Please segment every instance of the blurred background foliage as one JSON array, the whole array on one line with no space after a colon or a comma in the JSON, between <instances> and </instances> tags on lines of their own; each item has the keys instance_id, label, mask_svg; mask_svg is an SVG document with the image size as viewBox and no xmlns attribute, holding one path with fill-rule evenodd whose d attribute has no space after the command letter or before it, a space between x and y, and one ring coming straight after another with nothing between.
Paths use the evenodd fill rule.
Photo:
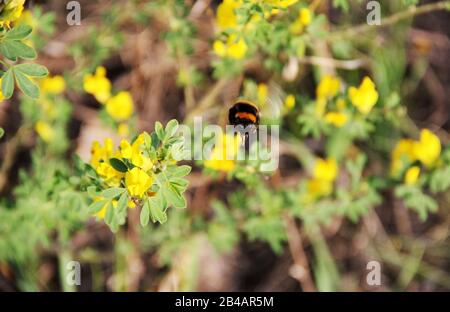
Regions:
<instances>
[{"instance_id":1,"label":"blurred background foliage","mask_svg":"<svg viewBox=\"0 0 450 312\"><path fill-rule=\"evenodd\" d=\"M221 290L297 291L450 290L449 258L450 188L449 106L449 1L380 1L381 26L367 24L367 1L333 0L262 0L80 1L82 25L68 26L66 1L7 0L0 7L1 102L0 119L3 135L0 144L0 290L56 291ZM205 124L226 125L228 109L237 98L245 98L259 105L263 125L280 125L280 163L274 172L260 173L257 161L220 160L228 136L214 148L212 160L175 162L185 143L175 133L178 123L192 126L194 117L201 116ZM366 283L367 263L375 259L382 264L382 285L373 287ZM81 285L76 287L66 284L67 262L73 260L81 262Z\"/></svg>"}]
</instances>

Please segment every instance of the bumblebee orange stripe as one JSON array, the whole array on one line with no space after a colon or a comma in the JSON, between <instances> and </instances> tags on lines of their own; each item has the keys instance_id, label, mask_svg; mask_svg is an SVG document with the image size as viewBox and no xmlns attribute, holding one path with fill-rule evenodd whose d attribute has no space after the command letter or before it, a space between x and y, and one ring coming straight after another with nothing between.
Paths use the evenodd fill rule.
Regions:
<instances>
[{"instance_id":1,"label":"bumblebee orange stripe","mask_svg":"<svg viewBox=\"0 0 450 312\"><path fill-rule=\"evenodd\" d=\"M236 113L235 117L237 118L244 119L248 119L252 121L254 124L256 121L256 116L253 114L245 112L240 112Z\"/></svg>"}]
</instances>

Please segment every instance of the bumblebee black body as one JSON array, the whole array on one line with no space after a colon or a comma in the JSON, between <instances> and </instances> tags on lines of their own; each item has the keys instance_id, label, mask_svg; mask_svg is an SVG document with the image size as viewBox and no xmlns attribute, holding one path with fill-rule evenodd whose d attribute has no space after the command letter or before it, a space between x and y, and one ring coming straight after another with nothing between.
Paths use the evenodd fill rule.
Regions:
<instances>
[{"instance_id":1,"label":"bumblebee black body","mask_svg":"<svg viewBox=\"0 0 450 312\"><path fill-rule=\"evenodd\" d=\"M242 139L241 144L245 147L246 155L249 150L250 145L249 134L252 133L257 133L260 117L259 110L257 106L251 102L243 100L238 100L229 110L229 114L228 118L231 125L235 126L240 134Z\"/></svg>"},{"instance_id":2,"label":"bumblebee black body","mask_svg":"<svg viewBox=\"0 0 450 312\"><path fill-rule=\"evenodd\" d=\"M238 100L229 110L229 117L228 115L229 123L232 125L238 126L239 125L243 126L244 128L250 125L258 126L260 119L259 111L258 107L254 104L248 101L242 100Z\"/></svg>"}]
</instances>

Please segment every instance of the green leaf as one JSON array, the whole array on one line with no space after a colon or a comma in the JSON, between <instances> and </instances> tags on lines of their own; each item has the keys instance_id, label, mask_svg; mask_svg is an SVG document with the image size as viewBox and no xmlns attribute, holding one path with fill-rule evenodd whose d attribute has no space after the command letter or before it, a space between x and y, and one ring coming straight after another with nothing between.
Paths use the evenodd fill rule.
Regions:
<instances>
[{"instance_id":1,"label":"green leaf","mask_svg":"<svg viewBox=\"0 0 450 312\"><path fill-rule=\"evenodd\" d=\"M157 149L160 142L160 138L159 140L158 136L154 131L151 135L151 140L152 146L155 148L153 149Z\"/></svg>"},{"instance_id":2,"label":"green leaf","mask_svg":"<svg viewBox=\"0 0 450 312\"><path fill-rule=\"evenodd\" d=\"M8 32L6 33L5 38L11 40L20 40L26 38L32 31L32 27L31 27L28 25L21 25L15 27Z\"/></svg>"},{"instance_id":3,"label":"green leaf","mask_svg":"<svg viewBox=\"0 0 450 312\"><path fill-rule=\"evenodd\" d=\"M2 138L3 137L5 132L3 128L0 127L0 138Z\"/></svg>"},{"instance_id":4,"label":"green leaf","mask_svg":"<svg viewBox=\"0 0 450 312\"><path fill-rule=\"evenodd\" d=\"M149 202L150 212L153 222L155 222L157 221L162 224L166 222L167 220L167 215L163 210L164 208L160 205L160 201L156 200Z\"/></svg>"},{"instance_id":5,"label":"green leaf","mask_svg":"<svg viewBox=\"0 0 450 312\"><path fill-rule=\"evenodd\" d=\"M102 190L101 196L107 198L115 198L120 195L124 192L125 192L125 189L123 188L110 188L103 191Z\"/></svg>"},{"instance_id":6,"label":"green leaf","mask_svg":"<svg viewBox=\"0 0 450 312\"><path fill-rule=\"evenodd\" d=\"M147 133L149 132L144 131L143 133L144 137L144 143L146 148L149 149L150 149L152 145L152 141L151 136Z\"/></svg>"},{"instance_id":7,"label":"green leaf","mask_svg":"<svg viewBox=\"0 0 450 312\"><path fill-rule=\"evenodd\" d=\"M117 202L117 207L116 207L119 213L121 213L126 209L128 201L128 196L127 192L123 192L119 199L118 204Z\"/></svg>"},{"instance_id":8,"label":"green leaf","mask_svg":"<svg viewBox=\"0 0 450 312\"><path fill-rule=\"evenodd\" d=\"M159 139L159 140L163 141L164 137L165 137L165 133L164 129L162 125L158 120L155 124L155 132L157 136Z\"/></svg>"},{"instance_id":9,"label":"green leaf","mask_svg":"<svg viewBox=\"0 0 450 312\"><path fill-rule=\"evenodd\" d=\"M14 66L14 71L19 71L23 73L28 76L35 77L43 77L47 76L49 72L48 71L46 67L38 64L31 63L27 63L25 64L21 64Z\"/></svg>"},{"instance_id":10,"label":"green leaf","mask_svg":"<svg viewBox=\"0 0 450 312\"><path fill-rule=\"evenodd\" d=\"M112 225L112 224L114 217L114 208L111 200L108 205L107 210L105 217L105 221L108 225Z\"/></svg>"},{"instance_id":11,"label":"green leaf","mask_svg":"<svg viewBox=\"0 0 450 312\"><path fill-rule=\"evenodd\" d=\"M171 119L167 124L165 129L166 135L165 133L166 139L167 139L171 137L175 134L178 129L178 121L175 119Z\"/></svg>"},{"instance_id":12,"label":"green leaf","mask_svg":"<svg viewBox=\"0 0 450 312\"><path fill-rule=\"evenodd\" d=\"M150 216L150 211L149 204L148 200L146 200L143 207L142 207L140 215L140 222L142 226L146 226L148 224Z\"/></svg>"},{"instance_id":13,"label":"green leaf","mask_svg":"<svg viewBox=\"0 0 450 312\"><path fill-rule=\"evenodd\" d=\"M178 189L171 184L169 182L169 187L165 187L162 189L163 193L163 194L166 198L169 204L171 204L176 208L185 208L186 206L186 201L183 196L179 193Z\"/></svg>"},{"instance_id":14,"label":"green leaf","mask_svg":"<svg viewBox=\"0 0 450 312\"><path fill-rule=\"evenodd\" d=\"M109 161L112 167L116 170L123 173L127 172L128 168L125 163L121 160L117 158L111 158Z\"/></svg>"},{"instance_id":15,"label":"green leaf","mask_svg":"<svg viewBox=\"0 0 450 312\"><path fill-rule=\"evenodd\" d=\"M450 166L446 166L448 167L440 168L438 169L433 172L430 179L430 188L433 193L443 192L443 191L447 190L450 186Z\"/></svg>"},{"instance_id":16,"label":"green leaf","mask_svg":"<svg viewBox=\"0 0 450 312\"><path fill-rule=\"evenodd\" d=\"M180 178L185 176L189 174L192 168L190 166L186 165L181 165L183 166L179 166L171 172L171 177L175 177Z\"/></svg>"},{"instance_id":17,"label":"green leaf","mask_svg":"<svg viewBox=\"0 0 450 312\"><path fill-rule=\"evenodd\" d=\"M22 72L13 70L15 71L14 72L17 84L20 90L26 95L30 97L35 99L39 98L39 89L37 85L24 74Z\"/></svg>"},{"instance_id":18,"label":"green leaf","mask_svg":"<svg viewBox=\"0 0 450 312\"><path fill-rule=\"evenodd\" d=\"M170 183L175 186L178 190L183 189L184 191L187 187L189 183L189 181L185 179L181 178L171 178Z\"/></svg>"},{"instance_id":19,"label":"green leaf","mask_svg":"<svg viewBox=\"0 0 450 312\"><path fill-rule=\"evenodd\" d=\"M96 201L91 204L88 208L89 212L92 214L98 213L105 205L106 203L107 205L108 200L102 200L100 201Z\"/></svg>"},{"instance_id":20,"label":"green leaf","mask_svg":"<svg viewBox=\"0 0 450 312\"><path fill-rule=\"evenodd\" d=\"M438 208L438 205L435 199L423 193L421 189L417 186L413 185L399 185L394 191L396 196L403 199L405 206L416 211L422 221L425 221L428 215L428 212L436 212Z\"/></svg>"},{"instance_id":21,"label":"green leaf","mask_svg":"<svg viewBox=\"0 0 450 312\"><path fill-rule=\"evenodd\" d=\"M14 89L14 82L12 69L10 69L3 75L2 82L2 90L3 96L7 99L8 99L12 96Z\"/></svg>"},{"instance_id":22,"label":"green leaf","mask_svg":"<svg viewBox=\"0 0 450 312\"><path fill-rule=\"evenodd\" d=\"M36 53L34 49L27 45L19 41L13 40L6 40L0 43L0 53L4 55L7 58L12 61L16 61L18 57L31 60L36 58Z\"/></svg>"},{"instance_id":23,"label":"green leaf","mask_svg":"<svg viewBox=\"0 0 450 312\"><path fill-rule=\"evenodd\" d=\"M87 187L87 192L90 197L94 197L99 195L99 192L97 192L96 187L97 186L92 186L94 185Z\"/></svg>"}]
</instances>

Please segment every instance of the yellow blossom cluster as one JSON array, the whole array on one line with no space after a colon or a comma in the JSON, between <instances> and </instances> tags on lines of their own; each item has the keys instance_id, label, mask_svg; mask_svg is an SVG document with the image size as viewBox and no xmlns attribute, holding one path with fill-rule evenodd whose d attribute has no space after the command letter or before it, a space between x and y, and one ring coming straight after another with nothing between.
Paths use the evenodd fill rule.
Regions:
<instances>
[{"instance_id":1,"label":"yellow blossom cluster","mask_svg":"<svg viewBox=\"0 0 450 312\"><path fill-rule=\"evenodd\" d=\"M112 86L110 81L106 76L106 70L103 66L96 67L95 74L88 74L83 77L83 87L86 92L93 95L99 103L104 104L107 113L114 121L119 122L118 131L121 136L124 137L128 136L129 131L128 126L125 122L131 117L134 111L133 99L128 91L119 91L116 95L112 95L111 90Z\"/></svg>"},{"instance_id":2,"label":"yellow blossom cluster","mask_svg":"<svg viewBox=\"0 0 450 312\"><path fill-rule=\"evenodd\" d=\"M7 0L2 4L2 8L0 14L0 27L2 27L6 26L6 27L10 28L10 24L18 19L19 19L22 14L24 7L25 0Z\"/></svg>"},{"instance_id":3,"label":"yellow blossom cluster","mask_svg":"<svg viewBox=\"0 0 450 312\"><path fill-rule=\"evenodd\" d=\"M217 40L214 42L213 47L215 54L221 57L225 57L238 60L243 58L247 51L248 47L243 38L235 34L231 34L225 41Z\"/></svg>"},{"instance_id":4,"label":"yellow blossom cluster","mask_svg":"<svg viewBox=\"0 0 450 312\"><path fill-rule=\"evenodd\" d=\"M376 103L378 99L378 93L375 88L375 84L373 82L370 78L366 76L363 80L358 88L352 86L348 90L350 100L352 103L362 114L367 115L371 110Z\"/></svg>"},{"instance_id":5,"label":"yellow blossom cluster","mask_svg":"<svg viewBox=\"0 0 450 312\"><path fill-rule=\"evenodd\" d=\"M406 138L398 141L392 152L391 159L391 174L395 176L407 169L403 180L407 184L414 184L418 179L420 172L420 167L416 165L411 166L414 162L419 162L427 168L429 168L435 165L441 153L441 144L439 138L432 132L428 129L421 129L419 140L414 140Z\"/></svg>"},{"instance_id":6,"label":"yellow blossom cluster","mask_svg":"<svg viewBox=\"0 0 450 312\"><path fill-rule=\"evenodd\" d=\"M337 96L341 86L340 80L337 78L326 74L319 83L316 89L316 93L315 112L318 117L324 117L324 119L327 123L339 128L345 125L350 119L348 110L346 112L346 100L340 96L336 101L336 110L327 111L327 104L329 100ZM348 90L348 97L351 104L355 107L357 111L363 115L367 115L376 103L378 99L378 93L372 80L366 76L358 87L351 86Z\"/></svg>"},{"instance_id":7,"label":"yellow blossom cluster","mask_svg":"<svg viewBox=\"0 0 450 312\"><path fill-rule=\"evenodd\" d=\"M320 196L324 196L329 195L332 191L333 183L337 176L338 170L337 164L336 160L332 158L328 159L317 158L314 165L313 172L313 177L308 183L308 191L312 193Z\"/></svg>"},{"instance_id":8,"label":"yellow blossom cluster","mask_svg":"<svg viewBox=\"0 0 450 312\"><path fill-rule=\"evenodd\" d=\"M243 0L224 0L217 8L216 22L220 30L232 29L238 26L237 20L236 9L240 7L244 2ZM250 2L254 4L260 3L261 4L268 4L274 7L270 12L265 12L269 16L278 13L277 8L286 8L298 2L298 0L251 0ZM309 23L307 20L308 17L303 12L302 19L305 22Z\"/></svg>"},{"instance_id":9,"label":"yellow blossom cluster","mask_svg":"<svg viewBox=\"0 0 450 312\"><path fill-rule=\"evenodd\" d=\"M325 75L321 80L318 85L316 89L316 95L315 110L316 116L321 117L323 116L326 122L335 126L336 127L341 127L346 124L348 120L348 115L342 110L345 106L345 102L339 105L342 109L336 111L332 111L326 112L327 104L328 101L336 96L340 89L341 83L339 78L329 75ZM339 99L338 101L343 101L343 99Z\"/></svg>"},{"instance_id":10,"label":"yellow blossom cluster","mask_svg":"<svg viewBox=\"0 0 450 312\"><path fill-rule=\"evenodd\" d=\"M333 185L338 173L338 166L336 160L333 158L324 159L322 158L317 158L315 161L312 173L312 178L308 179L306 183L306 194L302 194L302 202L309 203L319 198L330 195L333 190Z\"/></svg>"},{"instance_id":11,"label":"yellow blossom cluster","mask_svg":"<svg viewBox=\"0 0 450 312\"><path fill-rule=\"evenodd\" d=\"M91 164L107 187L114 187L125 186L128 192L132 197L139 198L147 194L153 182L152 173L153 163L149 157L144 154L144 145L145 139L144 134L140 134L132 143L126 140L122 140L117 151L113 147L113 143L111 139L106 139L103 146L97 141L93 142L91 152ZM117 169L111 164L112 159L123 164L129 164L122 170Z\"/></svg>"},{"instance_id":12,"label":"yellow blossom cluster","mask_svg":"<svg viewBox=\"0 0 450 312\"><path fill-rule=\"evenodd\" d=\"M236 10L247 2L241 0L225 0L217 7L216 23L219 31L225 31L229 33L226 38L215 40L213 44L213 50L215 54L223 58L227 58L239 60L245 57L248 51L248 47L243 35L246 30L254 29L257 22L262 19L261 15L255 14L243 25L239 25ZM268 9L264 11L264 16L267 18L275 14L279 13L281 9L289 7L298 2L298 0L251 0L250 3L264 5L268 6ZM312 16L310 10L306 8L299 9L298 17L292 26L292 31L296 33L300 32L303 28L311 23Z\"/></svg>"}]
</instances>

